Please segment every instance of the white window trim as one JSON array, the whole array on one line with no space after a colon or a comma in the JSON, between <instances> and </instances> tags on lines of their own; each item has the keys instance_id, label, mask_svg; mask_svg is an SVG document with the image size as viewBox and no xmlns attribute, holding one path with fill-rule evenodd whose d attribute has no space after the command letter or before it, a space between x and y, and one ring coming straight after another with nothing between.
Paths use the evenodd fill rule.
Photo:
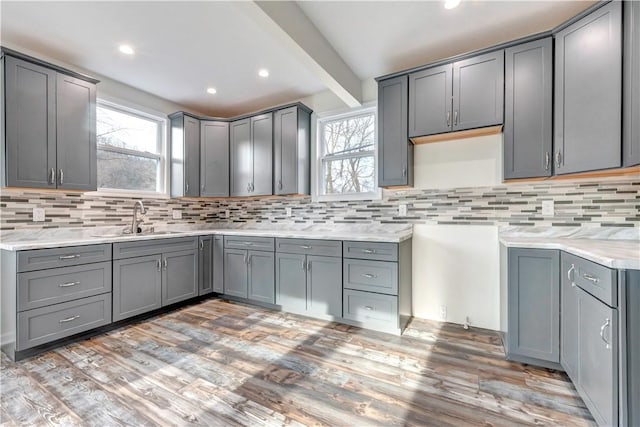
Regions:
<instances>
[{"instance_id":1,"label":"white window trim","mask_svg":"<svg viewBox=\"0 0 640 427\"><path fill-rule=\"evenodd\" d=\"M159 191L154 191L132 190L112 188L100 188L91 194L109 196L139 197L170 198L168 190L170 181L168 155L168 134L170 130L170 123L167 116L157 111L143 108L138 106L132 107L128 102L117 100L98 98L96 102L97 106L102 106L143 118L159 122L161 130L159 137L160 154L148 153L122 148L117 148L98 145L97 149L105 149L109 151L126 154L133 154L137 156L146 157L160 160L159 173Z\"/></svg>"},{"instance_id":2,"label":"white window trim","mask_svg":"<svg viewBox=\"0 0 640 427\"><path fill-rule=\"evenodd\" d=\"M322 169L321 163L322 159L321 138L320 136L321 128L320 124L327 121L332 121L337 119L360 115L366 112L373 112L375 117L374 160L374 178L377 183L378 163L378 129L377 106L376 102L365 103L360 107L336 110L325 112L312 114L311 133L312 137L311 152L312 157L311 174L312 201L317 202L342 201L367 200L382 200L382 189L378 187L374 192L361 193L322 194L322 180L320 176Z\"/></svg>"}]
</instances>

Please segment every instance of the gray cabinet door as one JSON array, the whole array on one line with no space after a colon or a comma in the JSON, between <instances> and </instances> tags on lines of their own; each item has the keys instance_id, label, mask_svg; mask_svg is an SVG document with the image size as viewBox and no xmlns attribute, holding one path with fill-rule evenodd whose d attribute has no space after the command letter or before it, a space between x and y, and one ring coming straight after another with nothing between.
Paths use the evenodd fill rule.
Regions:
<instances>
[{"instance_id":1,"label":"gray cabinet door","mask_svg":"<svg viewBox=\"0 0 640 427\"><path fill-rule=\"evenodd\" d=\"M199 258L198 262L199 266L199 270L198 281L199 279L198 295L204 295L213 292L213 256L212 258L213 250L213 239L210 235L205 237L201 236L199 239Z\"/></svg>"},{"instance_id":2,"label":"gray cabinet door","mask_svg":"<svg viewBox=\"0 0 640 427\"><path fill-rule=\"evenodd\" d=\"M57 162L58 174L57 187L65 189L86 190L97 190L96 125L96 88L95 84L58 73L56 102L57 106Z\"/></svg>"},{"instance_id":3,"label":"gray cabinet door","mask_svg":"<svg viewBox=\"0 0 640 427\"><path fill-rule=\"evenodd\" d=\"M559 347L559 339L560 327L559 321L560 281L559 275L560 269L560 258L559 251L555 250L510 248L508 254L508 334L507 341L509 354L518 355L550 362L560 363Z\"/></svg>"},{"instance_id":4,"label":"gray cabinet door","mask_svg":"<svg viewBox=\"0 0 640 427\"><path fill-rule=\"evenodd\" d=\"M631 166L640 164L640 2L634 1L624 1L624 50L623 57L624 63L623 82L623 166Z\"/></svg>"},{"instance_id":5,"label":"gray cabinet door","mask_svg":"<svg viewBox=\"0 0 640 427\"><path fill-rule=\"evenodd\" d=\"M191 197L199 197L200 165L200 121L192 117L184 115L184 122L185 168L185 182L184 195Z\"/></svg>"},{"instance_id":6,"label":"gray cabinet door","mask_svg":"<svg viewBox=\"0 0 640 427\"><path fill-rule=\"evenodd\" d=\"M214 236L213 241L213 291L221 294L224 293L224 243L223 236Z\"/></svg>"},{"instance_id":7,"label":"gray cabinet door","mask_svg":"<svg viewBox=\"0 0 640 427\"><path fill-rule=\"evenodd\" d=\"M579 344L578 383L577 388L598 425L618 426L618 341L617 310L609 307L583 290L579 289L578 301L579 331Z\"/></svg>"},{"instance_id":8,"label":"gray cabinet door","mask_svg":"<svg viewBox=\"0 0 640 427\"><path fill-rule=\"evenodd\" d=\"M452 122L452 75L453 69L451 64L445 65L409 74L409 137L416 137L447 132L451 130Z\"/></svg>"},{"instance_id":9,"label":"gray cabinet door","mask_svg":"<svg viewBox=\"0 0 640 427\"><path fill-rule=\"evenodd\" d=\"M251 141L251 128L250 119L248 118L230 123L230 196L245 196L249 195L250 185L253 178L253 151Z\"/></svg>"},{"instance_id":10,"label":"gray cabinet door","mask_svg":"<svg viewBox=\"0 0 640 427\"><path fill-rule=\"evenodd\" d=\"M554 133L555 167L556 174L563 174L618 167L621 165L621 155L622 55L622 29L621 2L611 2L593 12L582 19L556 34L555 67Z\"/></svg>"},{"instance_id":11,"label":"gray cabinet door","mask_svg":"<svg viewBox=\"0 0 640 427\"><path fill-rule=\"evenodd\" d=\"M503 124L504 98L504 51L500 50L457 62L453 64L453 124L452 129L455 131Z\"/></svg>"},{"instance_id":12,"label":"gray cabinet door","mask_svg":"<svg viewBox=\"0 0 640 427\"><path fill-rule=\"evenodd\" d=\"M273 188L272 184L273 180L272 162L273 150L273 117L272 113L262 114L251 118L252 154L252 159L253 163L252 168L251 190L250 194L253 196L273 194Z\"/></svg>"},{"instance_id":13,"label":"gray cabinet door","mask_svg":"<svg viewBox=\"0 0 640 427\"><path fill-rule=\"evenodd\" d=\"M574 279L576 272L576 266L572 263L572 259L562 252L561 257L561 324L560 363L574 383L578 383L578 330L579 326L578 311L578 288L575 283Z\"/></svg>"},{"instance_id":14,"label":"gray cabinet door","mask_svg":"<svg viewBox=\"0 0 640 427\"><path fill-rule=\"evenodd\" d=\"M310 314L324 316L342 317L342 259L333 257L317 256L308 255L307 258L307 310Z\"/></svg>"},{"instance_id":15,"label":"gray cabinet door","mask_svg":"<svg viewBox=\"0 0 640 427\"><path fill-rule=\"evenodd\" d=\"M248 255L246 250L232 249L224 249L224 294L244 298L248 298L248 276L247 259Z\"/></svg>"},{"instance_id":16,"label":"gray cabinet door","mask_svg":"<svg viewBox=\"0 0 640 427\"><path fill-rule=\"evenodd\" d=\"M162 305L165 306L194 297L198 295L198 250L188 250L186 251L172 252L163 254L162 291Z\"/></svg>"},{"instance_id":17,"label":"gray cabinet door","mask_svg":"<svg viewBox=\"0 0 640 427\"><path fill-rule=\"evenodd\" d=\"M548 176L552 174L551 162L552 152L552 84L553 68L552 37L505 49L505 109L503 154L504 158L504 179Z\"/></svg>"},{"instance_id":18,"label":"gray cabinet door","mask_svg":"<svg viewBox=\"0 0 640 427\"><path fill-rule=\"evenodd\" d=\"M121 320L159 308L162 304L162 281L161 264L162 260L160 255L153 255L113 261L113 322Z\"/></svg>"},{"instance_id":19,"label":"gray cabinet door","mask_svg":"<svg viewBox=\"0 0 640 427\"><path fill-rule=\"evenodd\" d=\"M408 139L408 76L400 76L392 79L382 81L378 83L378 186L382 187L406 185L413 186L413 145Z\"/></svg>"},{"instance_id":20,"label":"gray cabinet door","mask_svg":"<svg viewBox=\"0 0 640 427\"><path fill-rule=\"evenodd\" d=\"M274 252L252 251L248 251L248 264L249 268L248 275L248 298L252 300L273 304L275 303L275 291Z\"/></svg>"},{"instance_id":21,"label":"gray cabinet door","mask_svg":"<svg viewBox=\"0 0 640 427\"><path fill-rule=\"evenodd\" d=\"M55 102L56 92L56 72L46 68L9 56L5 56L5 138L6 142L5 177L7 186L16 187L56 188L56 106Z\"/></svg>"},{"instance_id":22,"label":"gray cabinet door","mask_svg":"<svg viewBox=\"0 0 640 427\"><path fill-rule=\"evenodd\" d=\"M274 180L273 184L274 194L281 195L298 193L298 107L291 107L286 109L278 111L274 113L274 127L273 131L274 137Z\"/></svg>"},{"instance_id":23,"label":"gray cabinet door","mask_svg":"<svg viewBox=\"0 0 640 427\"><path fill-rule=\"evenodd\" d=\"M205 121L201 121L200 144L200 197L225 197L229 196L229 123L225 122Z\"/></svg>"},{"instance_id":24,"label":"gray cabinet door","mask_svg":"<svg viewBox=\"0 0 640 427\"><path fill-rule=\"evenodd\" d=\"M276 304L280 305L284 311L293 311L299 313L306 311L306 256L302 254L276 253L276 262L275 266L276 282Z\"/></svg>"}]
</instances>

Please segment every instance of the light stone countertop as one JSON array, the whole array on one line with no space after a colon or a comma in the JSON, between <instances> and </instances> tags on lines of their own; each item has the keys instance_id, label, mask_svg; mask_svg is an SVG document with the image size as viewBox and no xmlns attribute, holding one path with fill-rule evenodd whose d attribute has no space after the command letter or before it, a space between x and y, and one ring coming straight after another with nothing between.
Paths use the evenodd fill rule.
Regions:
<instances>
[{"instance_id":1,"label":"light stone countertop","mask_svg":"<svg viewBox=\"0 0 640 427\"><path fill-rule=\"evenodd\" d=\"M157 232L171 232L166 234L121 235L122 227L77 228L30 230L21 230L5 232L0 235L0 249L13 251L108 243L126 242L136 240L146 240L209 235L249 236L335 240L344 240L399 243L412 238L412 226L403 225L390 225L386 226L357 224L341 225L323 225L311 226L306 224L300 226L284 225L280 227L272 224L266 225L258 225L254 224L250 227L239 226L232 224L203 224L205 225L159 226L154 227Z\"/></svg>"},{"instance_id":2,"label":"light stone countertop","mask_svg":"<svg viewBox=\"0 0 640 427\"><path fill-rule=\"evenodd\" d=\"M559 229L551 228L535 230L519 227L511 227L500 230L499 239L502 244L508 247L524 248L553 249L561 250L611 268L640 270L640 228L621 229L607 228L563 228Z\"/></svg>"}]
</instances>

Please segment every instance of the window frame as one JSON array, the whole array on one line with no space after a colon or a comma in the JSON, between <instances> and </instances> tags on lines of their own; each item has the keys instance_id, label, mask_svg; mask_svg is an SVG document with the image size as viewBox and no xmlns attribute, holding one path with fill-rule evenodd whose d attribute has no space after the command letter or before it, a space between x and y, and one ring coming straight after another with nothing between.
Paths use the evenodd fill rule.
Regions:
<instances>
[{"instance_id":1,"label":"window frame","mask_svg":"<svg viewBox=\"0 0 640 427\"><path fill-rule=\"evenodd\" d=\"M327 201L379 200L382 200L382 189L377 186L378 160L378 125L377 102L371 102L355 108L336 110L320 113L313 113L312 128L313 139L312 144L312 201ZM376 185L375 190L370 192L329 194L324 194L324 174L323 163L328 160L339 160L365 156L373 155L374 163L374 178ZM372 113L374 117L374 145L372 150L349 153L343 153L335 155L324 155L323 132L323 125L328 122L367 115Z\"/></svg>"},{"instance_id":2,"label":"window frame","mask_svg":"<svg viewBox=\"0 0 640 427\"><path fill-rule=\"evenodd\" d=\"M116 147L106 144L100 144L96 137L96 150L100 150L120 154L130 155L159 161L157 180L157 191L152 191L127 189L103 187L98 187L96 193L105 195L140 196L165 198L169 198L168 190L169 188L168 151L168 144L167 137L169 129L169 121L167 116L159 112L148 110L138 107L131 107L122 102L115 101L99 98L96 102L96 110L100 107L141 119L156 122L158 125L158 130L156 146L159 153L154 153L132 149Z\"/></svg>"}]
</instances>

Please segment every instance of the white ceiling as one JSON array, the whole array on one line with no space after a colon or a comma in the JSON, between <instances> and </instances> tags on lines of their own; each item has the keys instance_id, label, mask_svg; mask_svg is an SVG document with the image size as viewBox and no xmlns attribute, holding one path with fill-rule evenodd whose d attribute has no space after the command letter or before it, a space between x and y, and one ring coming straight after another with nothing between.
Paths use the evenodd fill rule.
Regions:
<instances>
[{"instance_id":1,"label":"white ceiling","mask_svg":"<svg viewBox=\"0 0 640 427\"><path fill-rule=\"evenodd\" d=\"M231 116L295 100L327 89L326 82L298 55L293 54L291 46L247 13L247 3L200 1L93 2L87 1L61 2L57 1L31 2L1 0L0 4L1 20L0 40L97 73L182 105L186 108L217 116ZM462 5L455 10L445 11L441 1L404 2L392 1L368 2L304 1L297 4L358 78L366 79L512 39L551 28L589 6L594 1L493 1L463 0ZM136 50L134 57L127 57L116 51L119 43L130 43ZM257 76L258 68L268 68L271 74L267 80ZM212 85L219 92L212 96L204 91Z\"/></svg>"}]
</instances>

